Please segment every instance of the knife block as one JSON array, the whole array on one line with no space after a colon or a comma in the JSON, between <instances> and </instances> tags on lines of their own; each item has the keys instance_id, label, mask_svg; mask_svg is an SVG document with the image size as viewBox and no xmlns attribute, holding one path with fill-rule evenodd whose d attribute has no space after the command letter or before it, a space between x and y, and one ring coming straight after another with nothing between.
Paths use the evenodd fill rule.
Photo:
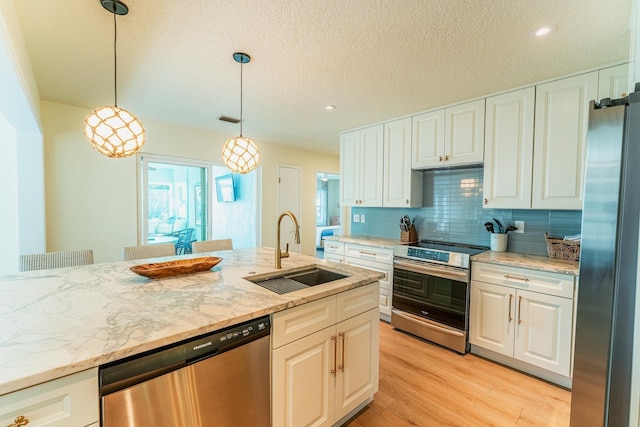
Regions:
<instances>
[{"instance_id":1,"label":"knife block","mask_svg":"<svg viewBox=\"0 0 640 427\"><path fill-rule=\"evenodd\" d=\"M409 231L405 232L406 231L401 231L400 239L401 243L413 243L418 241L418 237L416 229L414 225L410 225Z\"/></svg>"}]
</instances>

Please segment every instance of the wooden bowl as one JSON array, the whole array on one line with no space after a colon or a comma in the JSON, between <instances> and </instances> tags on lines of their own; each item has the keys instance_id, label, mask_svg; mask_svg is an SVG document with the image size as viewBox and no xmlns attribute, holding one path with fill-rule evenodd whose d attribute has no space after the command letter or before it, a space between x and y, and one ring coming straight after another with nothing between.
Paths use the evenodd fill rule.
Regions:
<instances>
[{"instance_id":1,"label":"wooden bowl","mask_svg":"<svg viewBox=\"0 0 640 427\"><path fill-rule=\"evenodd\" d=\"M200 258L183 259L164 262L141 264L130 267L130 270L139 275L150 278L156 279L180 275L190 274L209 270L223 260L219 257L198 257Z\"/></svg>"}]
</instances>

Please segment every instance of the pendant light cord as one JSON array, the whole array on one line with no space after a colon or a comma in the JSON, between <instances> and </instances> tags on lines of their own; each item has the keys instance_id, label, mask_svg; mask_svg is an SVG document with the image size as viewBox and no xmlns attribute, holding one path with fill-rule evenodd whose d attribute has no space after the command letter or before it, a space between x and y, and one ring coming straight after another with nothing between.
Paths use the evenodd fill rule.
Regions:
<instances>
[{"instance_id":1,"label":"pendant light cord","mask_svg":"<svg viewBox=\"0 0 640 427\"><path fill-rule=\"evenodd\" d=\"M240 137L242 137L243 119L243 62L240 62L241 66L241 70L240 79L241 80L240 101L241 112L240 117Z\"/></svg>"},{"instance_id":2,"label":"pendant light cord","mask_svg":"<svg viewBox=\"0 0 640 427\"><path fill-rule=\"evenodd\" d=\"M115 98L114 104L116 108L117 106L117 56L116 52L117 42L117 31L116 18L116 14L114 11L113 15L114 23L114 100Z\"/></svg>"}]
</instances>

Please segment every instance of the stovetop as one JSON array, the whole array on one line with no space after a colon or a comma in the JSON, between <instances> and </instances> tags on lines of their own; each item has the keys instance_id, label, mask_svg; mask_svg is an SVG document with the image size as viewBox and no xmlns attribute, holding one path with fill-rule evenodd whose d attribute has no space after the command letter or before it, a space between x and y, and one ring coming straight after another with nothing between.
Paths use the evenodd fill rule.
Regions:
<instances>
[{"instance_id":1,"label":"stovetop","mask_svg":"<svg viewBox=\"0 0 640 427\"><path fill-rule=\"evenodd\" d=\"M420 242L403 245L396 245L394 248L394 257L408 259L421 262L427 262L441 264L464 269L468 269L470 256L489 250L489 248L481 246L438 241L422 240Z\"/></svg>"},{"instance_id":2,"label":"stovetop","mask_svg":"<svg viewBox=\"0 0 640 427\"><path fill-rule=\"evenodd\" d=\"M421 240L420 242L408 244L408 246L412 247L416 247L429 249L443 251L453 252L466 254L473 255L489 250L489 247L480 246L457 243L444 242L440 241L425 240Z\"/></svg>"}]
</instances>

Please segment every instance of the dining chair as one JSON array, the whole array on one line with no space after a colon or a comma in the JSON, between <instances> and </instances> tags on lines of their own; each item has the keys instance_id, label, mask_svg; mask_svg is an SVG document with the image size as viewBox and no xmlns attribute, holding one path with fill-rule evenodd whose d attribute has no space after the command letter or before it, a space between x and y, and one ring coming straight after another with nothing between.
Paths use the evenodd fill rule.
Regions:
<instances>
[{"instance_id":1,"label":"dining chair","mask_svg":"<svg viewBox=\"0 0 640 427\"><path fill-rule=\"evenodd\" d=\"M19 271L23 272L37 270L58 268L93 264L93 251L90 249L83 250L63 251L21 255L19 258Z\"/></svg>"},{"instance_id":2,"label":"dining chair","mask_svg":"<svg viewBox=\"0 0 640 427\"><path fill-rule=\"evenodd\" d=\"M229 250L233 249L232 239L220 239L216 240L198 241L192 243L192 249L193 253L213 252L214 251Z\"/></svg>"},{"instance_id":3,"label":"dining chair","mask_svg":"<svg viewBox=\"0 0 640 427\"><path fill-rule=\"evenodd\" d=\"M192 253L192 244L196 240L192 238L195 230L194 228L187 228L173 233L172 235L176 236L178 240L175 244L176 254L180 255Z\"/></svg>"},{"instance_id":4,"label":"dining chair","mask_svg":"<svg viewBox=\"0 0 640 427\"><path fill-rule=\"evenodd\" d=\"M163 243L161 244L152 244L136 246L126 247L123 248L123 260L132 260L171 256L176 255L176 249L174 243Z\"/></svg>"}]
</instances>

